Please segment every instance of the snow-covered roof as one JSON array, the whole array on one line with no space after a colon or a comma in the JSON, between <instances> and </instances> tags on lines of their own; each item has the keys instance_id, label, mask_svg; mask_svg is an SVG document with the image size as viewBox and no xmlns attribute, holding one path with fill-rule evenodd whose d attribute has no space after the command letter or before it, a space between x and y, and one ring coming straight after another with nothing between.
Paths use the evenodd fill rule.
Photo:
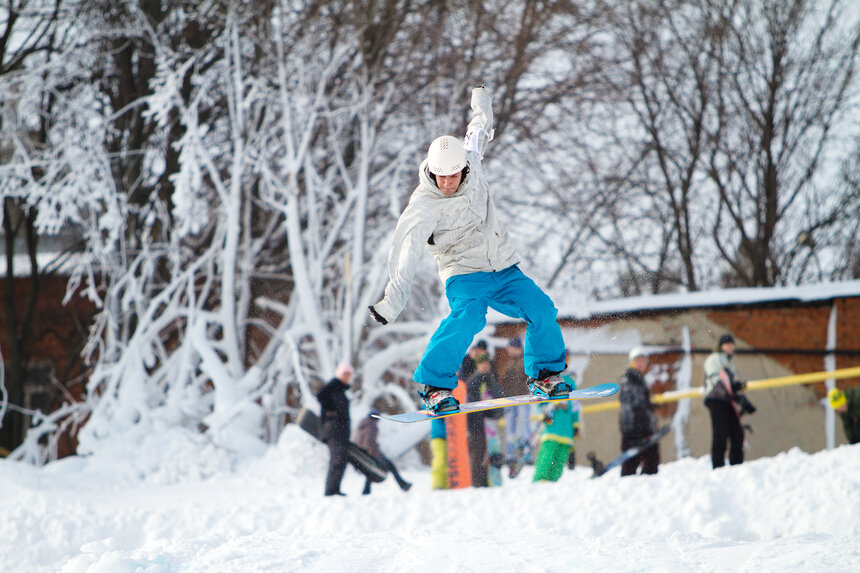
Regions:
<instances>
[{"instance_id":1,"label":"snow-covered roof","mask_svg":"<svg viewBox=\"0 0 860 573\"><path fill-rule=\"evenodd\" d=\"M551 293L559 310L559 319L583 319L614 314L631 313L652 310L665 310L747 305L755 305L770 302L794 301L801 302L826 301L837 298L860 297L860 280L840 282L831 282L808 285L785 287L732 288L697 292L638 296L602 301L589 300L566 293ZM510 318L492 310L488 316L488 322L496 324L512 322Z\"/></svg>"}]
</instances>

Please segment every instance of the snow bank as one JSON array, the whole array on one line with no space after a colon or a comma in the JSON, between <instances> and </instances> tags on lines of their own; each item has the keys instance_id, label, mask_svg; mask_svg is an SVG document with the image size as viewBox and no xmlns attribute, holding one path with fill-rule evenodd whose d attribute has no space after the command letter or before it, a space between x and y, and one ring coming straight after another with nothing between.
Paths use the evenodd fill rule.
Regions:
<instances>
[{"instance_id":1,"label":"snow bank","mask_svg":"<svg viewBox=\"0 0 860 573\"><path fill-rule=\"evenodd\" d=\"M860 558L860 445L809 455L796 449L776 457L712 472L707 457L663 464L657 476L620 479L616 471L595 481L584 466L565 474L558 483L530 483L531 467L500 488L430 491L428 470L411 457L402 472L415 486L404 494L390 478L374 487L372 496L360 496L364 478L349 468L342 488L349 496L335 499L322 497L328 449L291 425L278 443L259 458L231 455L182 434L155 439L139 452L103 451L90 458L71 458L40 469L16 462L0 461L0 561L7 572L115 572L360 571L595 571L781 571L803 567L814 570L855 571Z\"/></svg>"}]
</instances>

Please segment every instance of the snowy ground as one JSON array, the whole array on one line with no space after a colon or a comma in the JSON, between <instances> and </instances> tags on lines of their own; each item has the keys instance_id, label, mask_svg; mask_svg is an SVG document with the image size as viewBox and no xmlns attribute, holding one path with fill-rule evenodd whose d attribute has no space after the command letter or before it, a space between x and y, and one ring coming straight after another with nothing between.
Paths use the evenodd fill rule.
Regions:
<instances>
[{"instance_id":1,"label":"snowy ground","mask_svg":"<svg viewBox=\"0 0 860 573\"><path fill-rule=\"evenodd\" d=\"M356 572L397 571L774 571L856 572L860 563L860 446L846 446L812 455L797 451L714 472L705 458L663 464L657 477L618 478L618 472L590 481L590 470L578 468L554 484L531 484L531 467L499 489L430 491L428 470L412 456L402 462L404 476L415 484L410 492L402 493L391 478L375 486L371 496L360 496L364 480L350 468L343 483L347 498L323 498L322 489L328 450L294 427L288 427L279 444L260 459L238 459L200 444L185 435L150 440L135 452L120 446L90 458L67 459L40 469L0 459L0 569L4 572L142 572L347 571Z\"/></svg>"}]
</instances>

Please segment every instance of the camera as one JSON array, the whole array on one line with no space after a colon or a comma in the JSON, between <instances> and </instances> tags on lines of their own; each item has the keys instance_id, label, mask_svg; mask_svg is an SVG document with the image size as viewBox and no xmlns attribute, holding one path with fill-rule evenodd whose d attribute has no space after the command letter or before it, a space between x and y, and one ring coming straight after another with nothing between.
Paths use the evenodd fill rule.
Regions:
<instances>
[{"instance_id":1,"label":"camera","mask_svg":"<svg viewBox=\"0 0 860 573\"><path fill-rule=\"evenodd\" d=\"M733 396L733 400L739 405L739 414L741 415L754 413L756 411L756 407L753 405L745 395L746 394L738 393Z\"/></svg>"}]
</instances>

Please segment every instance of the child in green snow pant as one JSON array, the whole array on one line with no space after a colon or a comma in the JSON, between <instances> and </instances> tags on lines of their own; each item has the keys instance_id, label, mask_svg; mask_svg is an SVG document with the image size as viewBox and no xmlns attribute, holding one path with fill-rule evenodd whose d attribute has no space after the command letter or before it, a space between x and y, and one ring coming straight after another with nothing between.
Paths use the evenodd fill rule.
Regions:
<instances>
[{"instance_id":1,"label":"child in green snow pant","mask_svg":"<svg viewBox=\"0 0 860 573\"><path fill-rule=\"evenodd\" d=\"M552 481L554 482L559 480L567 463L571 447L570 445L551 440L546 440L541 445L535 464L535 470L533 482L544 481Z\"/></svg>"}]
</instances>

